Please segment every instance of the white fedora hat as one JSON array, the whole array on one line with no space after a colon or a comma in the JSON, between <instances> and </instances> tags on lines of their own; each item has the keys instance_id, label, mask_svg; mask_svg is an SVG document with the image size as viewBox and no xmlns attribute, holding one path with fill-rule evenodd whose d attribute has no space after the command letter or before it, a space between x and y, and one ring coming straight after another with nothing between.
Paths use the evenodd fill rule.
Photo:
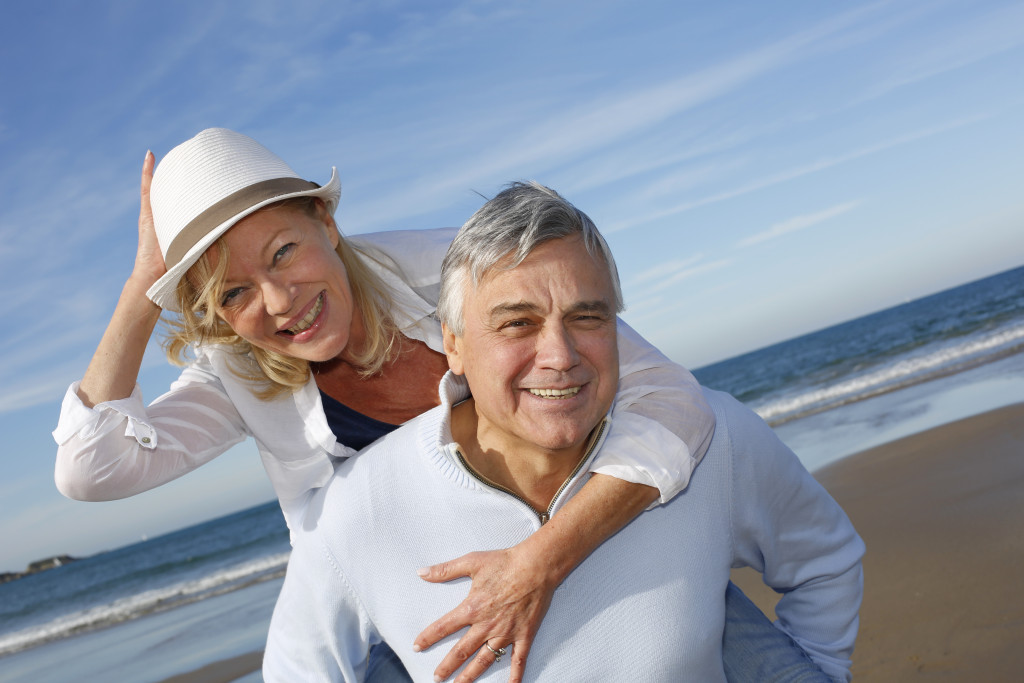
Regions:
<instances>
[{"instance_id":1,"label":"white fedora hat","mask_svg":"<svg viewBox=\"0 0 1024 683\"><path fill-rule=\"evenodd\" d=\"M177 310L175 291L182 276L214 242L238 221L269 204L293 197L312 196L322 199L331 213L335 211L340 195L340 182L334 167L329 182L322 187L299 177L284 161L248 136L224 128L210 128L172 149L160 163L154 174L150 195L156 233L168 272L146 291L149 298L163 309Z\"/></svg>"}]
</instances>

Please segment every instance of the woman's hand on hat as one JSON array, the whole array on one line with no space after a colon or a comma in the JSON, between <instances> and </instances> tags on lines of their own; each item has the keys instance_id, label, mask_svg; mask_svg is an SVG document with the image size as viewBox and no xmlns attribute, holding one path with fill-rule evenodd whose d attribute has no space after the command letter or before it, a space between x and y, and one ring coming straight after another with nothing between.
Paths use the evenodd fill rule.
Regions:
<instances>
[{"instance_id":1,"label":"woman's hand on hat","mask_svg":"<svg viewBox=\"0 0 1024 683\"><path fill-rule=\"evenodd\" d=\"M141 178L140 189L139 239L137 252L132 277L139 279L140 283L147 288L159 279L167 271L156 234L150 201L150 190L155 162L155 158L151 151L147 151L144 161Z\"/></svg>"},{"instance_id":2,"label":"woman's hand on hat","mask_svg":"<svg viewBox=\"0 0 1024 683\"><path fill-rule=\"evenodd\" d=\"M424 650L465 627L470 628L452 648L435 670L435 680L445 680L467 661L466 667L456 679L456 683L469 683L485 672L497 660L493 652L485 647L510 649L510 683L522 682L530 647L550 604L552 596L562 577L552 576L541 562L519 546L503 550L473 552L453 560L420 570L420 577L431 582L444 582L467 576L473 580L470 592L459 606L430 625L414 640L414 650Z\"/></svg>"},{"instance_id":3,"label":"woman's hand on hat","mask_svg":"<svg viewBox=\"0 0 1024 683\"><path fill-rule=\"evenodd\" d=\"M139 223L139 242L134 268L124 287L110 322L79 385L77 394L88 408L105 402L127 398L134 390L145 351L162 310L146 297L146 291L166 270L156 237L149 197L155 159L151 152L147 152L143 165L140 190L141 204Z\"/></svg>"}]
</instances>

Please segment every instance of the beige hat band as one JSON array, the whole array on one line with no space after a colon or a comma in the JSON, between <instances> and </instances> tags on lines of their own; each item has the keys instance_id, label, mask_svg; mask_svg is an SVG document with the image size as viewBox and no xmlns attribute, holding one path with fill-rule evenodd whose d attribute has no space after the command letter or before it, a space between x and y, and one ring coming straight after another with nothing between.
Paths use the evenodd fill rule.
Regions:
<instances>
[{"instance_id":1,"label":"beige hat band","mask_svg":"<svg viewBox=\"0 0 1024 683\"><path fill-rule=\"evenodd\" d=\"M310 191L320 187L316 183L293 177L282 177L259 182L241 189L227 196L209 207L189 222L174 238L168 248L164 258L166 267L169 269L177 265L193 246L212 230L250 208L268 200L290 194Z\"/></svg>"}]
</instances>

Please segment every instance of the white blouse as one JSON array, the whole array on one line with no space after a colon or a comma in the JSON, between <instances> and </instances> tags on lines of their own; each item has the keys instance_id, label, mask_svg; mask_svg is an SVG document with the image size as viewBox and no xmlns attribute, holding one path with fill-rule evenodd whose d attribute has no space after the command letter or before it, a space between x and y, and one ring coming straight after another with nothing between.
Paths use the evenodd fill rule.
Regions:
<instances>
[{"instance_id":1,"label":"white blouse","mask_svg":"<svg viewBox=\"0 0 1024 683\"><path fill-rule=\"evenodd\" d=\"M67 389L54 437L58 444L55 478L59 491L73 499L95 501L120 499L154 488L190 472L248 437L253 438L291 529L311 492L327 483L337 461L356 452L338 441L329 427L315 382L311 379L299 390L262 401L252 393L251 385L234 375L228 364L239 361L227 348L212 345L195 348L196 357L165 393L147 406L137 385L130 397L86 407L77 396L78 382ZM617 417L600 456L592 462L591 471L659 488L663 503L687 487L691 472L706 451L715 427L715 418L692 374L659 352L619 320L620 385L614 409ZM406 335L443 354L440 325L434 314L439 288L440 264L456 229L380 232L348 238L352 243L391 262L389 269L370 259L366 261L396 293L395 321Z\"/></svg>"}]
</instances>

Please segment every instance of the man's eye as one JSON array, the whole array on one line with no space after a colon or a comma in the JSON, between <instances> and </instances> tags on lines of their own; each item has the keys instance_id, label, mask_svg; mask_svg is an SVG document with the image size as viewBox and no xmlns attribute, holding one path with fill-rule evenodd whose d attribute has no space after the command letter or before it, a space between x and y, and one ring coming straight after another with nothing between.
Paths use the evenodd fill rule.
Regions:
<instances>
[{"instance_id":1,"label":"man's eye","mask_svg":"<svg viewBox=\"0 0 1024 683\"><path fill-rule=\"evenodd\" d=\"M574 321L586 325L599 325L608 321L609 317L600 313L580 313L574 317Z\"/></svg>"},{"instance_id":2,"label":"man's eye","mask_svg":"<svg viewBox=\"0 0 1024 683\"><path fill-rule=\"evenodd\" d=\"M523 319L516 319L503 322L498 326L498 331L506 336L517 337L523 335L529 334L531 329L533 329L533 325L531 321Z\"/></svg>"}]
</instances>

